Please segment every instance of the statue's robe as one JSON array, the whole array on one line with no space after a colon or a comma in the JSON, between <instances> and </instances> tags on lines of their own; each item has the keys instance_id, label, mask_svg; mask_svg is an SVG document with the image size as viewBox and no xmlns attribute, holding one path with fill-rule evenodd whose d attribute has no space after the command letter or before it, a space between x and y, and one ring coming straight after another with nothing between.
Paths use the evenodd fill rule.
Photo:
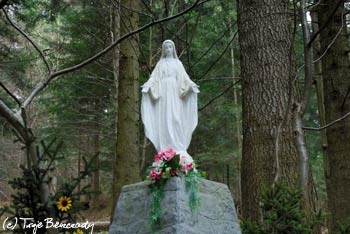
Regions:
<instances>
[{"instance_id":1,"label":"statue's robe","mask_svg":"<svg viewBox=\"0 0 350 234\"><path fill-rule=\"evenodd\" d=\"M145 133L147 137L153 144L158 152L164 149L171 148L179 154L187 156L187 161L192 161L191 156L186 152L190 144L193 132L197 126L198 120L197 93L199 93L198 86L189 77L185 70L183 65L179 59L161 59L157 64L148 81L142 87L142 91L141 114L143 123L145 127Z\"/></svg>"}]
</instances>

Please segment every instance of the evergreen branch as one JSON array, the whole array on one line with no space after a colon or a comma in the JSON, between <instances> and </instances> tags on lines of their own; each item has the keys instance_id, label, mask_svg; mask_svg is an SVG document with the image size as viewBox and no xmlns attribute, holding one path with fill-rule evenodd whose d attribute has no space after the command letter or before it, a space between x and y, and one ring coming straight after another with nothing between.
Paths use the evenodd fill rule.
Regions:
<instances>
[{"instance_id":1,"label":"evergreen branch","mask_svg":"<svg viewBox=\"0 0 350 234\"><path fill-rule=\"evenodd\" d=\"M57 77L73 72L82 68L98 59L103 56L110 51L117 45L128 38L145 30L155 25L165 22L169 21L178 17L185 14L193 9L198 6L210 0L196 0L192 5L183 11L177 14L157 20L151 22L124 35L96 54L78 64L49 74L45 81L37 84L37 85L23 104L24 107L26 107L30 104L37 94L45 88L51 81Z\"/></svg>"},{"instance_id":2,"label":"evergreen branch","mask_svg":"<svg viewBox=\"0 0 350 234\"><path fill-rule=\"evenodd\" d=\"M2 9L5 16L8 21L11 25L12 26L21 34L29 41L38 53L39 53L43 60L49 72L50 74L51 72L51 67L46 58L43 52L35 42L22 30L16 25L13 22L8 15L5 9Z\"/></svg>"}]
</instances>

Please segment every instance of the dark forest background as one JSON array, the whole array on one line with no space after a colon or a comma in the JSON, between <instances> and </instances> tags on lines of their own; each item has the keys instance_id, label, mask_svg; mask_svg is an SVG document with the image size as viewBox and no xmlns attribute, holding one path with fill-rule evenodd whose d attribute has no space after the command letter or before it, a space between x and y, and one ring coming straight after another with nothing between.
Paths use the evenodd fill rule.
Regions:
<instances>
[{"instance_id":1,"label":"dark forest background","mask_svg":"<svg viewBox=\"0 0 350 234\"><path fill-rule=\"evenodd\" d=\"M322 209L330 214L325 224L333 227L350 217L350 203L348 196L350 189L350 121L347 117L350 111L350 67L349 10L347 1L318 0L310 1L268 0L264 1L184 0L89 0L44 0L2 1L0 19L0 204L11 204L11 194L16 193L7 182L20 174L20 166L34 160L30 148L42 140L58 139L64 143L60 151L64 158L55 162L56 170L49 175L53 178L48 192L55 193L61 184L72 179L84 170L83 158L93 159L96 170L79 184L77 191L86 185L92 185L92 199L82 195L81 200L89 203L91 208L83 214L96 220L109 221L121 186L143 180L147 166L151 164L155 151L151 143L145 138L140 120L140 87L148 78L159 58L163 39L172 39L177 47L177 52L191 79L200 86L199 102L199 123L194 133L189 151L201 169L207 172L207 179L227 184L233 196L239 217L260 220L259 193L263 184L270 186L283 177L290 187L299 187L303 195L303 208L308 212ZM92 57L112 44L116 45L99 56Z\"/></svg>"}]
</instances>

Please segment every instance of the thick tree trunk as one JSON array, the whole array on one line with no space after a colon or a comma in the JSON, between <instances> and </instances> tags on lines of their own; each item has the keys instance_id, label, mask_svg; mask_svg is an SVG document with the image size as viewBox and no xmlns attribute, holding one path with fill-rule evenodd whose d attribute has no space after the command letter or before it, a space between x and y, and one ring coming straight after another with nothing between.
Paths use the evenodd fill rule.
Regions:
<instances>
[{"instance_id":1,"label":"thick tree trunk","mask_svg":"<svg viewBox=\"0 0 350 234\"><path fill-rule=\"evenodd\" d=\"M119 109L118 103L119 97L118 99L119 89L119 74L120 62L119 64L120 56L120 47L118 44L112 51L113 70L114 78L114 85L115 111L115 141L117 144L118 138L117 139L118 133L118 107ZM120 37L120 0L116 0L117 6L115 7L110 6L111 12L110 11L111 19L111 23L110 27L111 33L111 40L114 41ZM116 168L117 152L115 152L113 164L113 174L112 197L111 217L111 221L113 220L113 216L117 199L118 199L117 194L117 189L120 187L117 187L117 182L119 178L117 178Z\"/></svg>"},{"instance_id":2,"label":"thick tree trunk","mask_svg":"<svg viewBox=\"0 0 350 234\"><path fill-rule=\"evenodd\" d=\"M135 36L122 42L120 46L120 64L119 77L118 100L118 109L117 134L116 153L114 191L113 196L118 197L122 186L140 181L140 175L139 171L140 163L140 157L139 126L139 71L138 54L139 54L137 41L139 37ZM129 31L134 30L138 24L138 14L131 11L125 11L123 15L127 16L127 19L124 18L121 24L121 35L123 35ZM128 8L138 10L140 2L131 0L122 0L120 3Z\"/></svg>"},{"instance_id":3,"label":"thick tree trunk","mask_svg":"<svg viewBox=\"0 0 350 234\"><path fill-rule=\"evenodd\" d=\"M291 46L291 37L289 17L289 0L270 0L260 1L238 0L238 9L239 40L241 57L241 71L243 94L243 140L242 163L242 206L243 216L260 222L261 216L259 206L259 194L263 185L269 186L273 184L276 171L275 154L275 139L278 127L282 120L287 116L280 130L279 139L279 163L281 175L285 177L290 185L298 185L298 157L292 128L293 122L292 108L287 108L291 96L290 103L293 103L296 95L295 89L291 88L290 81L295 71Z\"/></svg>"},{"instance_id":4,"label":"thick tree trunk","mask_svg":"<svg viewBox=\"0 0 350 234\"><path fill-rule=\"evenodd\" d=\"M344 1L323 0L318 8L319 22L320 27L327 24L320 34L321 51L325 51L339 32L340 32L333 44L329 49L322 59L322 67L324 86L324 97L326 116L326 122L328 123L342 116L350 111L350 90L349 55L350 47L347 39L344 15ZM350 205L349 201L350 187L350 163L349 159L350 145L350 119L348 118L328 128L327 129L327 140L328 146L327 151L329 158L329 180L326 180L327 184L328 206L332 216L331 221L332 230L337 224L337 222L344 223L346 217L350 217ZM331 16L333 11L338 7L335 14ZM329 16L331 18L328 23Z\"/></svg>"}]
</instances>

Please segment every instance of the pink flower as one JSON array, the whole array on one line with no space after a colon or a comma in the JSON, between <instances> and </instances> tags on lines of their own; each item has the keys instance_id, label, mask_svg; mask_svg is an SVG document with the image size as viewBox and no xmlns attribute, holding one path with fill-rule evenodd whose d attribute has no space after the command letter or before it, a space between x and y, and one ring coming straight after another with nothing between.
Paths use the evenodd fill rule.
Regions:
<instances>
[{"instance_id":1,"label":"pink flower","mask_svg":"<svg viewBox=\"0 0 350 234\"><path fill-rule=\"evenodd\" d=\"M160 157L161 157L166 160L169 161L176 155L176 152L171 148L167 148L169 149L162 150L160 153Z\"/></svg>"},{"instance_id":2,"label":"pink flower","mask_svg":"<svg viewBox=\"0 0 350 234\"><path fill-rule=\"evenodd\" d=\"M160 154L156 154L154 158L154 161L157 162L162 159L162 156Z\"/></svg>"},{"instance_id":3,"label":"pink flower","mask_svg":"<svg viewBox=\"0 0 350 234\"><path fill-rule=\"evenodd\" d=\"M180 164L181 165L185 165L186 163L186 156L182 155L180 159L179 165Z\"/></svg>"},{"instance_id":4,"label":"pink flower","mask_svg":"<svg viewBox=\"0 0 350 234\"><path fill-rule=\"evenodd\" d=\"M188 174L187 173L187 170L186 165L183 165L181 169L184 175Z\"/></svg>"},{"instance_id":5,"label":"pink flower","mask_svg":"<svg viewBox=\"0 0 350 234\"><path fill-rule=\"evenodd\" d=\"M182 165L182 171L184 175L185 173L185 176L188 172L189 171L193 171L194 167L193 169L193 163L187 163L189 164Z\"/></svg>"},{"instance_id":6,"label":"pink flower","mask_svg":"<svg viewBox=\"0 0 350 234\"><path fill-rule=\"evenodd\" d=\"M157 180L159 180L161 177L163 173L162 172L157 170L154 168L153 167L150 171L149 177L152 179Z\"/></svg>"},{"instance_id":7,"label":"pink flower","mask_svg":"<svg viewBox=\"0 0 350 234\"><path fill-rule=\"evenodd\" d=\"M171 176L177 176L179 173L179 171L177 170L171 170L170 172Z\"/></svg>"},{"instance_id":8,"label":"pink flower","mask_svg":"<svg viewBox=\"0 0 350 234\"><path fill-rule=\"evenodd\" d=\"M191 163L187 164L186 165L186 169L192 171L193 169L193 164Z\"/></svg>"}]
</instances>

